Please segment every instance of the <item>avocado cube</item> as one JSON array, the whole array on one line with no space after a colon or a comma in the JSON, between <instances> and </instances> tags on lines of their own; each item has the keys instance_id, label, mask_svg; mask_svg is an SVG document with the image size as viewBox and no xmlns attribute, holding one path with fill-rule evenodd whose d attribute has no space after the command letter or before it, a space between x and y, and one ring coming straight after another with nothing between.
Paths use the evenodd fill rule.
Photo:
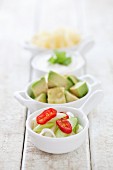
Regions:
<instances>
[{"instance_id":1,"label":"avocado cube","mask_svg":"<svg viewBox=\"0 0 113 170\"><path fill-rule=\"evenodd\" d=\"M64 87L57 87L49 89L48 90L48 103L55 104L57 104L66 103L65 94L64 95L65 90Z\"/></svg>"},{"instance_id":2,"label":"avocado cube","mask_svg":"<svg viewBox=\"0 0 113 170\"><path fill-rule=\"evenodd\" d=\"M68 80L68 79L61 75L55 72L51 71L50 71L48 75L48 86L49 88L58 87L64 87L65 89L69 89L69 88L73 86L71 85L73 85L71 81Z\"/></svg>"},{"instance_id":3,"label":"avocado cube","mask_svg":"<svg viewBox=\"0 0 113 170\"><path fill-rule=\"evenodd\" d=\"M75 128L75 133L79 133L80 132L83 130L83 125L82 127L79 123Z\"/></svg>"},{"instance_id":4,"label":"avocado cube","mask_svg":"<svg viewBox=\"0 0 113 170\"><path fill-rule=\"evenodd\" d=\"M33 92L30 88L29 92L29 96L33 99L35 99L35 97Z\"/></svg>"},{"instance_id":5,"label":"avocado cube","mask_svg":"<svg viewBox=\"0 0 113 170\"><path fill-rule=\"evenodd\" d=\"M65 89L68 90L73 86L72 80L71 82L68 78L67 80L67 85Z\"/></svg>"},{"instance_id":6,"label":"avocado cube","mask_svg":"<svg viewBox=\"0 0 113 170\"><path fill-rule=\"evenodd\" d=\"M66 103L78 100L78 98L74 95L69 92L70 91L65 91L66 102L68 102Z\"/></svg>"},{"instance_id":7,"label":"avocado cube","mask_svg":"<svg viewBox=\"0 0 113 170\"><path fill-rule=\"evenodd\" d=\"M33 130L34 132L39 133L45 128L51 128L55 125L54 124L53 122L49 122L43 125L37 125Z\"/></svg>"},{"instance_id":8,"label":"avocado cube","mask_svg":"<svg viewBox=\"0 0 113 170\"><path fill-rule=\"evenodd\" d=\"M79 81L78 78L77 79L74 75L70 75L66 78L68 78L68 80L72 81L72 82L74 85Z\"/></svg>"},{"instance_id":9,"label":"avocado cube","mask_svg":"<svg viewBox=\"0 0 113 170\"><path fill-rule=\"evenodd\" d=\"M38 101L40 102L47 103L47 100L46 93L42 93L37 97L34 99Z\"/></svg>"},{"instance_id":10,"label":"avocado cube","mask_svg":"<svg viewBox=\"0 0 113 170\"><path fill-rule=\"evenodd\" d=\"M31 89L35 97L39 96L41 93L47 93L47 85L46 81L44 77L41 78L41 79L37 81L32 84Z\"/></svg>"},{"instance_id":11,"label":"avocado cube","mask_svg":"<svg viewBox=\"0 0 113 170\"><path fill-rule=\"evenodd\" d=\"M70 88L70 92L79 98L81 98L87 94L88 92L88 87L85 81L81 82L78 82L77 84Z\"/></svg>"},{"instance_id":12,"label":"avocado cube","mask_svg":"<svg viewBox=\"0 0 113 170\"><path fill-rule=\"evenodd\" d=\"M70 135L63 132L58 128L55 134L57 138L66 137Z\"/></svg>"}]
</instances>

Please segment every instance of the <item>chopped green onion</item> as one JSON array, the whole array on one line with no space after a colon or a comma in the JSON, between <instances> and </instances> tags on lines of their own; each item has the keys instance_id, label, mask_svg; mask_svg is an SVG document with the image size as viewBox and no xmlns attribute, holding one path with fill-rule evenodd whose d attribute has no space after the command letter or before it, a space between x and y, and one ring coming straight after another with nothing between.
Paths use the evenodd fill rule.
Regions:
<instances>
[{"instance_id":1,"label":"chopped green onion","mask_svg":"<svg viewBox=\"0 0 113 170\"><path fill-rule=\"evenodd\" d=\"M57 64L55 63L67 66L70 64L71 64L72 60L72 58L71 57L67 57L66 54L66 52L64 52L54 51L54 53L55 55L49 58L48 62L52 64Z\"/></svg>"}]
</instances>

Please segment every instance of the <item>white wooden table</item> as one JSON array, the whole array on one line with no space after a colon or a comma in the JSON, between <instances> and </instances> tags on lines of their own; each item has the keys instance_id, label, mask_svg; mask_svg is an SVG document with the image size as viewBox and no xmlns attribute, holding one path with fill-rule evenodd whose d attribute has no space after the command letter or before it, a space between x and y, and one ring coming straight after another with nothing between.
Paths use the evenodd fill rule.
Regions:
<instances>
[{"instance_id":1,"label":"white wooden table","mask_svg":"<svg viewBox=\"0 0 113 170\"><path fill-rule=\"evenodd\" d=\"M67 154L59 155L48 154L38 150L32 144L26 132L25 125L27 114L27 110L16 101L13 97L13 93L17 90L23 89L29 80L32 79L32 73L30 67L30 54L21 48L18 42L26 33L30 31L29 23L32 19L32 11L28 22L27 20L27 9L29 10L33 9L33 0L19 0L21 1L12 0L8 1L4 0L0 2L0 25L0 170L16 170L20 169L25 170L73 170L113 170L113 0L87 0L87 17L90 29L94 37L96 43L94 48L87 56L88 72L92 74L102 81L103 88L105 93L105 96L101 104L89 115L90 125L86 141L78 150Z\"/></svg>"}]
</instances>

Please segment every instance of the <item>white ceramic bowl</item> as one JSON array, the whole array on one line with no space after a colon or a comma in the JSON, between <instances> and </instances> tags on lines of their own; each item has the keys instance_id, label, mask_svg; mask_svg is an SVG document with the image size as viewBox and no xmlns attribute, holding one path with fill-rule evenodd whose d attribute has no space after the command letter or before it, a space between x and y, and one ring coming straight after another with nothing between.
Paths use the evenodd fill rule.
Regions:
<instances>
[{"instance_id":1,"label":"white ceramic bowl","mask_svg":"<svg viewBox=\"0 0 113 170\"><path fill-rule=\"evenodd\" d=\"M19 91L15 92L14 97L15 95L15 97L21 104L25 106L32 112L45 107L56 106L62 106L75 107L77 108L81 106L92 93L94 91L101 88L100 86L100 82L96 80L93 76L89 75L85 75L81 77L78 78L81 80L85 80L87 82L88 88L89 89L87 94L83 97L80 99L76 101L71 102L62 104L51 104L39 102L31 98L29 94L30 94L30 90L31 84L34 82L29 83L28 85L24 91Z\"/></svg>"},{"instance_id":2,"label":"white ceramic bowl","mask_svg":"<svg viewBox=\"0 0 113 170\"><path fill-rule=\"evenodd\" d=\"M59 73L60 74L73 74L71 75L76 74L74 75L79 76L83 75L85 67L85 62L83 58L80 54L81 53L75 52L77 53L73 52L67 52L67 56L71 56L72 58L72 63L70 65L66 66L57 64L53 65L48 62L49 58L55 54L52 51L51 53L39 54L38 54L33 58L31 63L32 67L33 68L35 72L35 76L37 77L41 77L48 73L50 71L54 71Z\"/></svg>"},{"instance_id":3,"label":"white ceramic bowl","mask_svg":"<svg viewBox=\"0 0 113 170\"><path fill-rule=\"evenodd\" d=\"M79 133L68 137L62 138L54 138L43 136L34 132L31 127L32 125L32 119L34 118L47 108L45 108L36 111L29 116L26 123L26 127L29 135L33 144L39 149L46 152L56 154L60 154L70 152L76 149L81 146L84 142L86 138L89 122L86 115L87 114L94 108L96 107L98 103L102 100L103 96L103 92L100 90L98 90L94 92L93 93L79 109L63 106L56 106L52 107L54 108L59 112L61 111L66 112L68 111L73 113L79 120L81 125L83 126L83 130Z\"/></svg>"}]
</instances>

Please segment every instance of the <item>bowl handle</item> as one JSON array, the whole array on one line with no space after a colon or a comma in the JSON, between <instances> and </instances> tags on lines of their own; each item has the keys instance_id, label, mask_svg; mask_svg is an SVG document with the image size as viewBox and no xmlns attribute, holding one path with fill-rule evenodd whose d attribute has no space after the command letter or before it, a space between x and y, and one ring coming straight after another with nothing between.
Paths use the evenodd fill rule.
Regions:
<instances>
[{"instance_id":1,"label":"bowl handle","mask_svg":"<svg viewBox=\"0 0 113 170\"><path fill-rule=\"evenodd\" d=\"M81 111L87 115L100 103L104 96L103 91L101 90L97 90L91 94L86 101L79 109Z\"/></svg>"},{"instance_id":2,"label":"bowl handle","mask_svg":"<svg viewBox=\"0 0 113 170\"><path fill-rule=\"evenodd\" d=\"M88 74L87 75L81 76L80 79L85 80L87 83L88 81L88 83L90 86L92 90L93 91L99 89L101 89L101 82L99 81L94 77Z\"/></svg>"},{"instance_id":3,"label":"bowl handle","mask_svg":"<svg viewBox=\"0 0 113 170\"><path fill-rule=\"evenodd\" d=\"M23 91L18 91L14 93L14 97L16 98L18 102L27 107L29 107L29 103L30 103L32 102L28 99L26 99L25 92Z\"/></svg>"}]
</instances>

